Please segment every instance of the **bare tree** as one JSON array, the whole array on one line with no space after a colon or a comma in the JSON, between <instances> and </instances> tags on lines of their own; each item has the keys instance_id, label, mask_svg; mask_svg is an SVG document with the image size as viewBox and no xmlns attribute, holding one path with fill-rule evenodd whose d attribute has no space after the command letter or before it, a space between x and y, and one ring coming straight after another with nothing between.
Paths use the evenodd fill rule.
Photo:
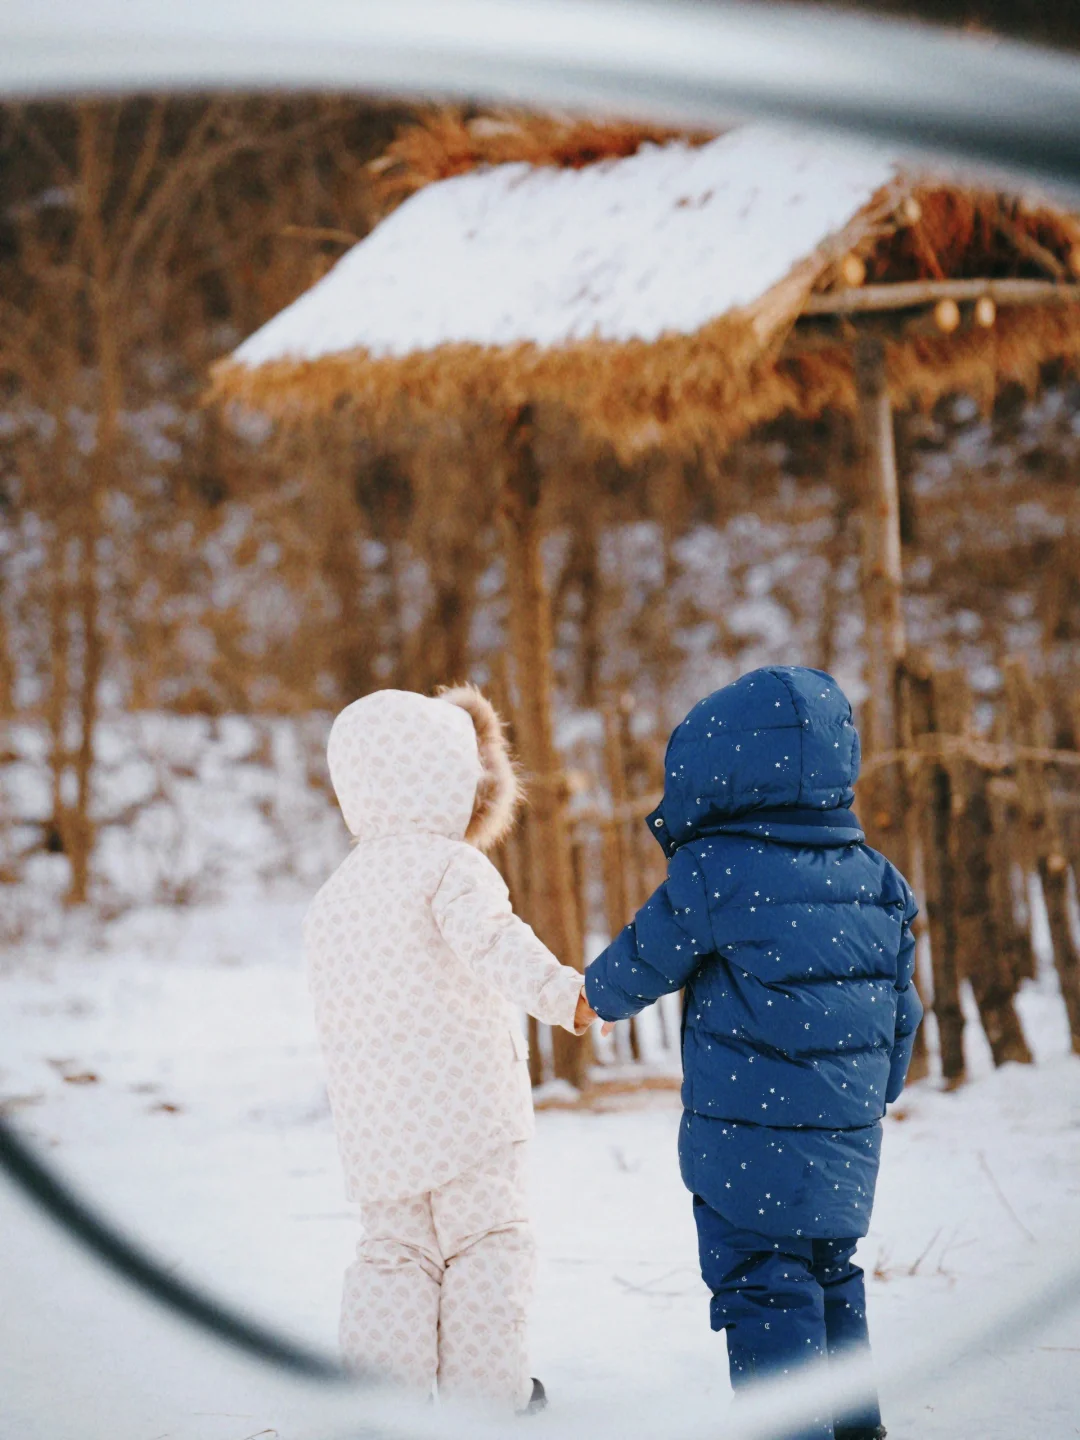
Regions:
<instances>
[{"instance_id":1,"label":"bare tree","mask_svg":"<svg viewBox=\"0 0 1080 1440\"><path fill-rule=\"evenodd\" d=\"M262 99L154 100L88 101L73 106L7 107L0 114L0 150L19 198L4 211L0 282L0 379L8 405L3 439L11 480L7 525L34 524L39 555L34 578L42 718L49 729L52 809L41 838L69 858L71 903L87 900L95 835L94 776L106 676L115 695L150 697L144 674L163 654L142 649L147 636L175 641L190 635L195 611L218 629L210 671L228 643L226 614L197 594L214 479L193 474L205 424L198 407L206 366L221 348L307 285L338 251L285 233L296 219L323 220L340 212L344 176L359 176L371 145L352 146L343 138L356 108L332 99L303 104ZM352 210L359 229L365 221L361 186ZM183 672L183 657L174 653L164 668ZM309 144L322 163L308 169Z\"/></svg>"}]
</instances>

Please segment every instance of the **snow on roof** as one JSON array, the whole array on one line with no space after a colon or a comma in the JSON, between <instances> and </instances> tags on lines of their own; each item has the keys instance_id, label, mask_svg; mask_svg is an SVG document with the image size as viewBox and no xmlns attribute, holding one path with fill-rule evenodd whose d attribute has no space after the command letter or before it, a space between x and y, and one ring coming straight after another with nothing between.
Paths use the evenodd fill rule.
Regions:
<instances>
[{"instance_id":1,"label":"snow on roof","mask_svg":"<svg viewBox=\"0 0 1080 1440\"><path fill-rule=\"evenodd\" d=\"M363 351L373 358L399 357L455 342L498 348L525 342L551 348L588 339L652 342L663 334L692 334L711 321L758 300L853 218L898 171L897 157L864 145L754 126L733 131L697 149L682 143L646 147L631 157L576 170L506 165L431 184L411 197L342 258L323 279L244 342L232 358L243 367Z\"/></svg>"}]
</instances>

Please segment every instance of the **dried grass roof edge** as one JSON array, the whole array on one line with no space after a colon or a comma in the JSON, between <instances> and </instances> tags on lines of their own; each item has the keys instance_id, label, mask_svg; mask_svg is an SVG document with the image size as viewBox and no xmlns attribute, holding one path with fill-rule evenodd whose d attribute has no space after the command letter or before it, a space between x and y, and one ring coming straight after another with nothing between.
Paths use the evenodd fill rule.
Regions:
<instances>
[{"instance_id":1,"label":"dried grass roof edge","mask_svg":"<svg viewBox=\"0 0 1080 1440\"><path fill-rule=\"evenodd\" d=\"M655 344L586 342L561 351L546 351L529 346L498 352L470 346L449 346L387 362L349 353L312 362L279 362L233 374L218 390L219 399L258 410L280 421L301 423L333 414L347 414L374 442L398 444L410 430L431 428L450 416L513 414L525 402L569 407L587 430L626 459L660 445L681 451L701 446L724 447L759 425L788 412L810 420L830 409L852 410L856 402L850 347L842 341L806 355L759 354L751 327L725 319L692 336L666 337ZM889 387L896 403L927 409L945 395L966 391L987 405L1008 384L1034 391L1050 361L1080 372L1080 305L1002 309L993 328L973 327L950 335L917 334L885 342Z\"/></svg>"},{"instance_id":2,"label":"dried grass roof edge","mask_svg":"<svg viewBox=\"0 0 1080 1440\"><path fill-rule=\"evenodd\" d=\"M1001 197L963 185L903 173L753 305L717 318L692 334L667 334L652 342L587 339L547 348L525 343L503 348L456 342L402 356L377 356L360 349L304 361L280 360L252 368L225 358L212 368L210 400L254 408L287 423L345 411L373 440L477 405L489 414L527 401L556 403L573 410L586 427L626 456L655 445L723 444L786 411L813 418L831 407L850 409L855 402L850 356L844 343L793 358L780 354L812 291L836 282L836 263L848 253L870 256L903 202L944 196L960 241L979 235L1001 208ZM675 138L675 132L569 116L532 116L510 111L468 117L459 109L441 108L400 134L375 168L383 173L387 206L429 183L490 163L582 165L633 153L642 143ZM885 346L890 383L896 401L926 407L944 395L966 389L986 401L1009 383L1034 389L1046 364L1058 360L1074 370L1080 361L1080 305L1002 309L993 328L895 338ZM1028 226L1064 254L1080 243L1080 221L1041 197L1023 197L1008 224ZM711 138L704 132L679 138L697 143Z\"/></svg>"}]
</instances>

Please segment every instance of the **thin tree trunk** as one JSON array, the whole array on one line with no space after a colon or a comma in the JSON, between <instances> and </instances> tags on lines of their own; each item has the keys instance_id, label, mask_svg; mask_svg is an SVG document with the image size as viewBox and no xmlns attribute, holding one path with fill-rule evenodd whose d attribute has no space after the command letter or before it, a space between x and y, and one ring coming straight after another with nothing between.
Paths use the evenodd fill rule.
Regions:
<instances>
[{"instance_id":1,"label":"thin tree trunk","mask_svg":"<svg viewBox=\"0 0 1080 1440\"><path fill-rule=\"evenodd\" d=\"M618 935L631 917L629 846L626 821L622 818L613 818L605 828L605 869L604 880L608 931L612 940ZM627 799L625 756L620 718L614 707L609 704L604 713L604 763L611 805L616 817L622 817ZM636 1021L634 1017L626 1023L631 1055L635 1062L641 1059L640 1039Z\"/></svg>"},{"instance_id":2,"label":"thin tree trunk","mask_svg":"<svg viewBox=\"0 0 1080 1440\"><path fill-rule=\"evenodd\" d=\"M91 501L81 538L78 577L78 608L82 645L82 662L78 696L80 730L79 741L74 757L75 799L68 818L68 854L71 870L68 904L77 905L88 900L91 858L94 846L93 783L100 686L104 661L104 644L100 622L100 599L97 570L100 529L96 505Z\"/></svg>"},{"instance_id":3,"label":"thin tree trunk","mask_svg":"<svg viewBox=\"0 0 1080 1440\"><path fill-rule=\"evenodd\" d=\"M851 495L845 490L838 494L833 513L833 531L824 549L827 571L822 595L817 644L821 668L831 674L837 661L835 649L837 622L840 610L839 573L847 552L849 523L854 508Z\"/></svg>"},{"instance_id":4,"label":"thin tree trunk","mask_svg":"<svg viewBox=\"0 0 1080 1440\"><path fill-rule=\"evenodd\" d=\"M7 589L7 568L0 560L0 727L6 727L13 717L15 705L15 676L12 641L7 622L7 611L4 603ZM0 747L6 748L4 738L0 735Z\"/></svg>"},{"instance_id":5,"label":"thin tree trunk","mask_svg":"<svg viewBox=\"0 0 1080 1440\"><path fill-rule=\"evenodd\" d=\"M973 761L960 755L948 764L952 820L949 837L955 890L957 966L959 973L969 980L996 1066L1008 1062L1031 1063L1031 1056L1014 1003L1016 983L1007 948L997 926L991 887L992 830L986 771ZM934 707L939 731L958 736L971 735L971 692L965 675L957 671L940 672L934 679Z\"/></svg>"},{"instance_id":6,"label":"thin tree trunk","mask_svg":"<svg viewBox=\"0 0 1080 1440\"><path fill-rule=\"evenodd\" d=\"M580 538L581 550L580 577L581 608L580 623L580 693L582 706L593 709L599 702L602 652L600 625L602 590L598 539L592 507L587 507L583 521L585 529Z\"/></svg>"},{"instance_id":7,"label":"thin tree trunk","mask_svg":"<svg viewBox=\"0 0 1080 1440\"><path fill-rule=\"evenodd\" d=\"M52 834L46 838L49 844L59 844L66 854L69 844L64 781L68 763L67 722L69 700L71 631L68 610L68 561L66 537L61 532L62 517L58 516L54 523L51 544L53 554L48 606L48 652L49 682L46 706L46 722L49 739L50 819Z\"/></svg>"},{"instance_id":8,"label":"thin tree trunk","mask_svg":"<svg viewBox=\"0 0 1080 1440\"><path fill-rule=\"evenodd\" d=\"M1022 980L1034 978L1037 969L1030 924L1022 922L1018 915L1015 875L1024 871L1023 861L1014 854L1017 833L1023 830L1023 818L1011 802L994 797L988 785L991 813L990 882L991 900L1003 954L1007 959L1014 987L1018 987Z\"/></svg>"},{"instance_id":9,"label":"thin tree trunk","mask_svg":"<svg viewBox=\"0 0 1080 1440\"><path fill-rule=\"evenodd\" d=\"M849 435L846 421L835 415L828 420L827 463L833 489L832 530L822 549L826 570L822 589L817 638L817 650L820 668L831 674L836 664L837 623L841 607L839 586L840 572L850 548L851 520L856 511L860 477L849 456Z\"/></svg>"},{"instance_id":10,"label":"thin tree trunk","mask_svg":"<svg viewBox=\"0 0 1080 1440\"><path fill-rule=\"evenodd\" d=\"M951 790L948 772L937 760L928 760L922 767L916 793L920 812L927 914L934 988L933 1009L938 1025L942 1078L952 1088L962 1083L965 1077L963 1042L964 1019L960 1000L956 916L954 907L955 879L950 841ZM912 726L916 742L921 735L932 741L937 731L932 676L925 675L911 682Z\"/></svg>"},{"instance_id":11,"label":"thin tree trunk","mask_svg":"<svg viewBox=\"0 0 1080 1440\"><path fill-rule=\"evenodd\" d=\"M94 448L88 460L88 486L82 518L77 586L82 649L82 663L78 699L80 735L74 761L76 795L69 826L71 878L68 902L82 905L88 898L91 858L94 846L93 779L105 646L102 630L99 565L105 495L116 480L122 384L115 308L104 219L106 184L103 169L101 107L96 101L80 106L78 137L83 207L82 221L90 282L92 329L99 380Z\"/></svg>"},{"instance_id":12,"label":"thin tree trunk","mask_svg":"<svg viewBox=\"0 0 1080 1440\"><path fill-rule=\"evenodd\" d=\"M529 845L532 864L530 918L542 939L564 963L583 968L582 939L577 921L567 819L568 790L554 742L552 705L554 688L550 604L542 567L540 514L541 476L533 449L533 419L530 407L523 407L511 429L500 513L509 606L509 626L516 695L515 732L530 794L529 828L537 843ZM588 1048L561 1028L552 1033L556 1075L581 1088L586 1079Z\"/></svg>"},{"instance_id":13,"label":"thin tree trunk","mask_svg":"<svg viewBox=\"0 0 1080 1440\"><path fill-rule=\"evenodd\" d=\"M920 1024L915 1034L913 1048L907 1076L907 1083L914 1083L926 1077L930 1070L930 1056L925 1025ZM914 932L917 946L920 945L926 922L922 915L916 919ZM912 982L925 1006L925 1002L917 977Z\"/></svg>"},{"instance_id":14,"label":"thin tree trunk","mask_svg":"<svg viewBox=\"0 0 1080 1440\"><path fill-rule=\"evenodd\" d=\"M1038 870L1043 892L1059 982L1068 1017L1073 1051L1080 1055L1080 960L1069 917L1068 894L1068 868L1064 857L1059 852L1039 857Z\"/></svg>"},{"instance_id":15,"label":"thin tree trunk","mask_svg":"<svg viewBox=\"0 0 1080 1440\"><path fill-rule=\"evenodd\" d=\"M462 681L468 673L468 642L472 619L476 571L468 565L467 556L459 554L457 580L439 586L436 591L435 620L440 634L438 683L457 683Z\"/></svg>"},{"instance_id":16,"label":"thin tree trunk","mask_svg":"<svg viewBox=\"0 0 1080 1440\"><path fill-rule=\"evenodd\" d=\"M388 647L393 658L393 672L399 685L406 689L411 688L411 661L404 621L404 599L401 573L403 541L390 539L385 542L386 546L385 568L387 583L387 603L389 626Z\"/></svg>"},{"instance_id":17,"label":"thin tree trunk","mask_svg":"<svg viewBox=\"0 0 1080 1440\"><path fill-rule=\"evenodd\" d=\"M1030 861L1033 857L1044 894L1058 978L1069 1021L1073 1052L1080 1053L1080 957L1068 915L1068 862L1062 844L1060 827L1047 774L1041 762L1022 760L1016 765L1021 806L1025 817ZM1040 743L1041 705L1025 659L1013 656L1005 665L1005 689L1012 739L1020 746L1034 746Z\"/></svg>"},{"instance_id":18,"label":"thin tree trunk","mask_svg":"<svg viewBox=\"0 0 1080 1440\"><path fill-rule=\"evenodd\" d=\"M966 1073L963 1045L964 1018L960 1001L957 927L954 907L955 881L950 855L949 836L951 797L947 772L940 765L931 765L928 787L928 844L927 904L934 985L933 1009L938 1025L943 1080L952 1087L963 1083Z\"/></svg>"},{"instance_id":19,"label":"thin tree trunk","mask_svg":"<svg viewBox=\"0 0 1080 1440\"><path fill-rule=\"evenodd\" d=\"M925 853L921 836L917 786L918 770L905 763L902 774L904 800L904 845L902 870L911 885L921 893L925 893ZM914 726L919 703L924 707L919 713L925 716L925 695L921 703L916 699L921 684L906 656L897 669L897 737L899 746L908 753L916 749ZM925 1024L916 1030L907 1079L912 1083L929 1075L930 1058ZM926 930L927 922L926 915L921 913L915 919L915 938L918 947ZM917 977L912 983L919 993Z\"/></svg>"},{"instance_id":20,"label":"thin tree trunk","mask_svg":"<svg viewBox=\"0 0 1080 1440\"><path fill-rule=\"evenodd\" d=\"M653 665L656 681L656 696L655 707L658 726L665 733L669 733L673 725L671 705L677 682L677 668L676 649L669 638L675 622L674 594L679 577L679 566L675 552L675 500L674 487L669 469L665 484L666 503L661 522L663 583L661 594L653 600L652 607L655 611L658 631L654 630Z\"/></svg>"},{"instance_id":21,"label":"thin tree trunk","mask_svg":"<svg viewBox=\"0 0 1080 1440\"><path fill-rule=\"evenodd\" d=\"M1057 809L1064 852L1076 882L1080 887L1080 787L1075 769L1066 769L1056 776L1055 790L1060 786L1066 790L1072 803L1066 808L1059 805ZM1055 730L1054 745L1077 753L1080 748L1080 694L1073 687L1059 682L1054 692ZM1080 555L1076 555L1076 572L1080 574Z\"/></svg>"},{"instance_id":22,"label":"thin tree trunk","mask_svg":"<svg viewBox=\"0 0 1080 1440\"><path fill-rule=\"evenodd\" d=\"M582 937L582 945L588 928L588 861L586 851L586 843L582 837L571 832L570 855L574 902L574 912L578 935Z\"/></svg>"},{"instance_id":23,"label":"thin tree trunk","mask_svg":"<svg viewBox=\"0 0 1080 1440\"><path fill-rule=\"evenodd\" d=\"M461 683L468 674L469 640L475 605L476 587L485 562L484 552L479 543L454 545L444 554L441 547L430 547L434 599L424 621L412 638L408 670L420 689L442 684Z\"/></svg>"},{"instance_id":24,"label":"thin tree trunk","mask_svg":"<svg viewBox=\"0 0 1080 1440\"><path fill-rule=\"evenodd\" d=\"M964 853L960 872L961 964L968 975L996 1066L1010 1062L1031 1063L1032 1058L1015 1005L1018 977L1011 958L1008 941L999 928L992 890L992 827L985 772L971 765L973 783L967 798L967 812L957 834L957 846Z\"/></svg>"},{"instance_id":25,"label":"thin tree trunk","mask_svg":"<svg viewBox=\"0 0 1080 1440\"><path fill-rule=\"evenodd\" d=\"M330 640L330 666L339 702L344 706L372 689L373 680L370 624L362 603L363 585L356 533L345 523L330 521L326 540L325 573L337 603Z\"/></svg>"}]
</instances>

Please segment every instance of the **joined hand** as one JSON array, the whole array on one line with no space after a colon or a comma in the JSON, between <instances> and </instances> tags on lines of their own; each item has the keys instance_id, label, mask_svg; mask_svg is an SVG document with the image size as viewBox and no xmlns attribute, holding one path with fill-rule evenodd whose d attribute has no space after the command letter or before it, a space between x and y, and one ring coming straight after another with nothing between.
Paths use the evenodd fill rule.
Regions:
<instances>
[{"instance_id":1,"label":"joined hand","mask_svg":"<svg viewBox=\"0 0 1080 1440\"><path fill-rule=\"evenodd\" d=\"M575 1031L581 1032L593 1024L599 1017L588 1001L583 988L578 997L574 1020Z\"/></svg>"},{"instance_id":2,"label":"joined hand","mask_svg":"<svg viewBox=\"0 0 1080 1440\"><path fill-rule=\"evenodd\" d=\"M575 1013L575 1030L580 1032L586 1029L600 1018L597 1013L590 1005L583 988L579 996ZM601 1030L601 1034L607 1036L614 1028L614 1022L604 1021Z\"/></svg>"}]
</instances>

